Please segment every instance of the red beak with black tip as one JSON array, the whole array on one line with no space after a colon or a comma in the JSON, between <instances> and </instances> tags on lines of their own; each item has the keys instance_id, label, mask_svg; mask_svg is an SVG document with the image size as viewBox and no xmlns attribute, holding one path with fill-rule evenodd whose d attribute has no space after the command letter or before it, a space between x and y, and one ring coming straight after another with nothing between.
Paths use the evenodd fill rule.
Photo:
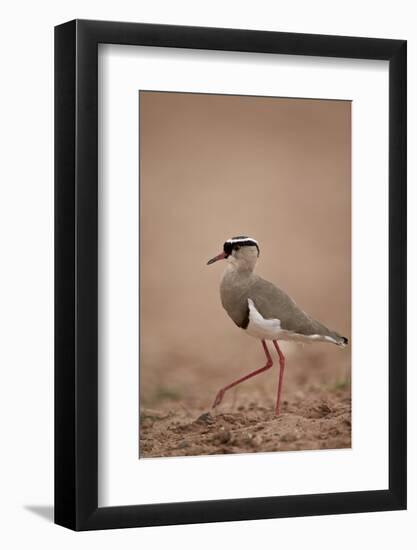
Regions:
<instances>
[{"instance_id":1,"label":"red beak with black tip","mask_svg":"<svg viewBox=\"0 0 417 550\"><path fill-rule=\"evenodd\" d=\"M220 260L227 258L227 254L224 252L222 252L222 253L216 256L208 261L207 264L208 265L212 264L217 261Z\"/></svg>"}]
</instances>

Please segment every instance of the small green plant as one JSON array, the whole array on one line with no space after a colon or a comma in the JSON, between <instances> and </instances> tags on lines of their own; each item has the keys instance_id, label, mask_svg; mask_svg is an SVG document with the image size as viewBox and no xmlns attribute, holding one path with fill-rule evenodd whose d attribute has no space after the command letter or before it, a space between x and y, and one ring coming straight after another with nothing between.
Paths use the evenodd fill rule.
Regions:
<instances>
[{"instance_id":1,"label":"small green plant","mask_svg":"<svg viewBox=\"0 0 417 550\"><path fill-rule=\"evenodd\" d=\"M177 389L172 387L160 386L155 390L154 395L154 401L159 402L157 401L170 400L179 401L181 398L181 392Z\"/></svg>"},{"instance_id":2,"label":"small green plant","mask_svg":"<svg viewBox=\"0 0 417 550\"><path fill-rule=\"evenodd\" d=\"M350 381L347 379L339 379L339 380L335 382L332 389L335 390L342 390L347 389L350 385Z\"/></svg>"}]
</instances>

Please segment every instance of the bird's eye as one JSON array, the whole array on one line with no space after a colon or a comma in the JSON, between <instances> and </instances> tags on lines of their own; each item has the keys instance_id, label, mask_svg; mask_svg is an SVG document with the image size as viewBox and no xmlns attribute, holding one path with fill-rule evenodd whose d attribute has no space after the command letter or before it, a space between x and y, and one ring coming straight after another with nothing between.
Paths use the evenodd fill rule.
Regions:
<instances>
[{"instance_id":1,"label":"bird's eye","mask_svg":"<svg viewBox=\"0 0 417 550\"><path fill-rule=\"evenodd\" d=\"M234 249L237 251L241 248L239 245L235 245Z\"/></svg>"}]
</instances>

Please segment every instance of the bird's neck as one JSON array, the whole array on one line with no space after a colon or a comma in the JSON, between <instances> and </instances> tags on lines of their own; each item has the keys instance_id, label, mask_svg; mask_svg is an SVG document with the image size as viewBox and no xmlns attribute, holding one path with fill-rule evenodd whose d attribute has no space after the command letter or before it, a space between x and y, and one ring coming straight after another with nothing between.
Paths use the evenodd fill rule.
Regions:
<instances>
[{"instance_id":1,"label":"bird's neck","mask_svg":"<svg viewBox=\"0 0 417 550\"><path fill-rule=\"evenodd\" d=\"M254 266L246 262L233 263L229 262L224 273L224 276L240 276L244 277L245 276L250 277L254 270Z\"/></svg>"}]
</instances>

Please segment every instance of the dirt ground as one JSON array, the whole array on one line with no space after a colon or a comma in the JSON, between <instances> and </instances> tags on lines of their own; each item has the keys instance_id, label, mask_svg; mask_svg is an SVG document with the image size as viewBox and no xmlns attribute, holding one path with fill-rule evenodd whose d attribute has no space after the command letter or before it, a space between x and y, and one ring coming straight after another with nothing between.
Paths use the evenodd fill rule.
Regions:
<instances>
[{"instance_id":1,"label":"dirt ground","mask_svg":"<svg viewBox=\"0 0 417 550\"><path fill-rule=\"evenodd\" d=\"M347 374L346 351L336 349L336 355L332 353L323 364L315 364L314 359L324 356L308 353L303 361L302 351L288 358L281 415L274 417L274 400L278 368L273 369L229 391L220 406L214 410L209 405L216 395L215 380L219 388L229 382L231 374L245 374L236 367L227 373L214 370L204 383L204 369L196 370L198 374L195 378L182 367L171 368L171 382L166 386L158 385L158 374L146 382L146 393L151 399L142 399L140 419L140 458L178 456L212 455L217 454L347 448L351 447L351 405L350 384ZM335 362L332 370L332 358Z\"/></svg>"}]
</instances>

